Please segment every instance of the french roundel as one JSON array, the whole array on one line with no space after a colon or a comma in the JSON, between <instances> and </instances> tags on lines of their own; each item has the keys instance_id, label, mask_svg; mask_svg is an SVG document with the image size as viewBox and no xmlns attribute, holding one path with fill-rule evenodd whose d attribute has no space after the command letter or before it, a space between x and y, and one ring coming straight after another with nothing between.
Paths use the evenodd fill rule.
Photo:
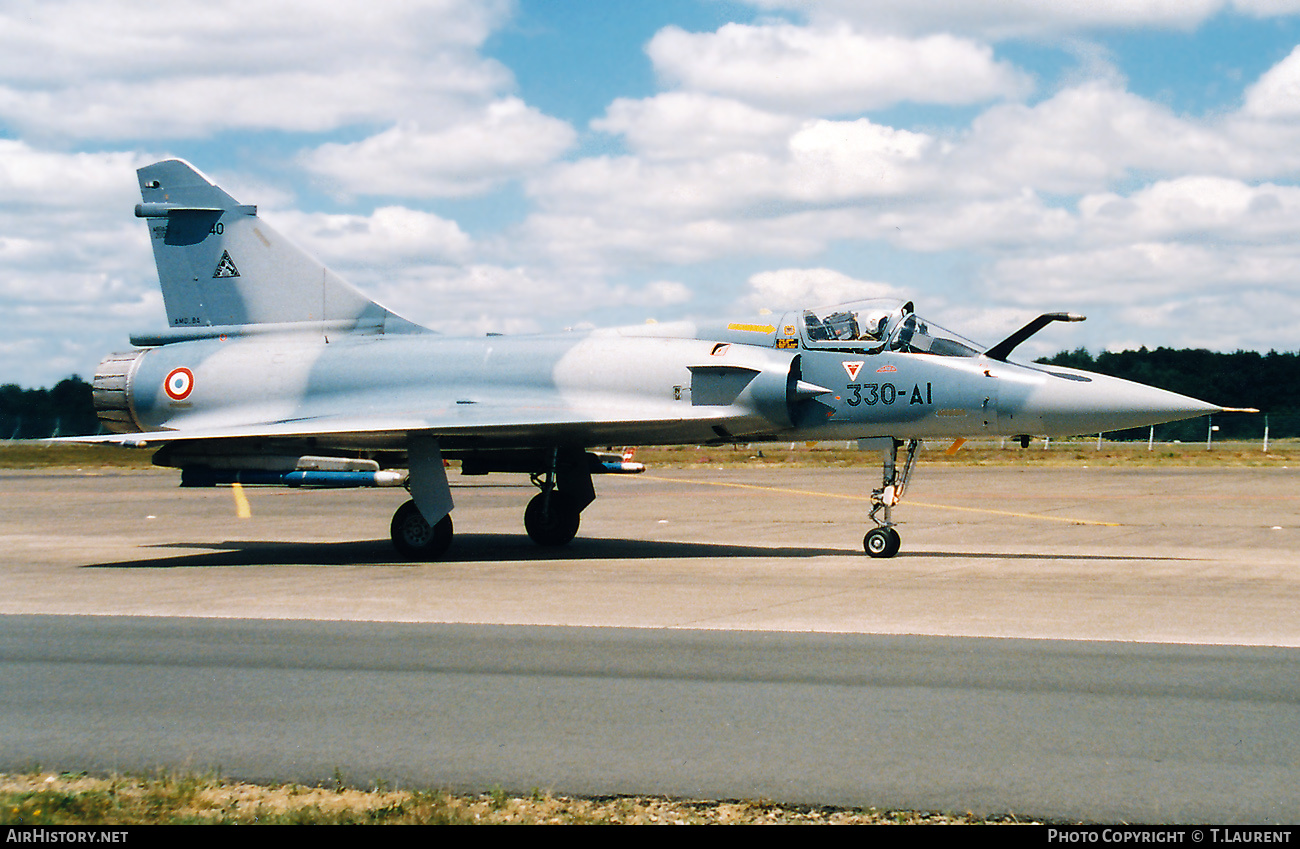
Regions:
<instances>
[{"instance_id":1,"label":"french roundel","mask_svg":"<svg viewBox=\"0 0 1300 849\"><path fill-rule=\"evenodd\" d=\"M172 370L164 380L164 389L168 397L176 402L186 399L192 391L194 383L193 373L187 368L181 367Z\"/></svg>"}]
</instances>

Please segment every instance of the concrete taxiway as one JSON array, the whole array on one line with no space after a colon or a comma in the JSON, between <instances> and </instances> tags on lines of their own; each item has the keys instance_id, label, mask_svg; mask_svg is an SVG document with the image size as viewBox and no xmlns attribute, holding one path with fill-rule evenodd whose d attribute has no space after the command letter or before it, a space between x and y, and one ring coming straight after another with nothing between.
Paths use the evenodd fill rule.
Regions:
<instances>
[{"instance_id":1,"label":"concrete taxiway","mask_svg":"<svg viewBox=\"0 0 1300 849\"><path fill-rule=\"evenodd\" d=\"M240 778L321 781L339 773L353 781L582 794L649 794L1016 814L1085 821L1293 823L1300 819L1300 472L1282 468L1164 469L923 467L900 511L903 553L884 561L860 553L874 470L696 469L602 479L579 538L563 550L538 549L522 532L521 512L533 489L521 478L457 479L456 540L445 563L397 562L386 532L404 492L295 490L178 490L174 472L0 472L0 770L43 767L79 770L217 769Z\"/></svg>"},{"instance_id":2,"label":"concrete taxiway","mask_svg":"<svg viewBox=\"0 0 1300 849\"><path fill-rule=\"evenodd\" d=\"M890 561L867 558L860 547L875 470L733 469L666 470L598 479L599 499L585 512L579 538L564 549L540 549L523 534L521 516L532 489L522 477L453 478L457 537L445 563L411 564L397 560L387 538L388 517L406 496L401 490L309 491L247 488L248 518L240 518L230 489L178 489L174 472L0 472L0 613L138 615L842 632L1288 646L1300 645L1300 470L1276 468L1014 468L922 467L900 510L903 551Z\"/></svg>"}]
</instances>

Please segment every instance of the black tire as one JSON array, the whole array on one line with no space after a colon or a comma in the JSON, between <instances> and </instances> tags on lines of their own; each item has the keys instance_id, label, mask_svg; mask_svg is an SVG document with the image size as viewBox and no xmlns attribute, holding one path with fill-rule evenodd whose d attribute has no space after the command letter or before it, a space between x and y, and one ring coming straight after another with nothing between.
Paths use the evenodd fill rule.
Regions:
<instances>
[{"instance_id":1,"label":"black tire","mask_svg":"<svg viewBox=\"0 0 1300 849\"><path fill-rule=\"evenodd\" d=\"M525 528L530 538L539 545L550 547L556 547L564 545L571 541L577 533L580 523L580 512L572 498L559 491L552 491L549 495L549 506L546 493L539 493L528 503L524 516Z\"/></svg>"},{"instance_id":2,"label":"black tire","mask_svg":"<svg viewBox=\"0 0 1300 849\"><path fill-rule=\"evenodd\" d=\"M895 556L901 547L901 536L892 528L879 527L871 530L864 536L863 543L864 550L869 556L877 558L889 558Z\"/></svg>"},{"instance_id":3,"label":"black tire","mask_svg":"<svg viewBox=\"0 0 1300 849\"><path fill-rule=\"evenodd\" d=\"M453 539L453 524L449 514L431 527L412 500L405 503L395 512L390 527L392 541L399 554L410 560L438 560L448 549Z\"/></svg>"}]
</instances>

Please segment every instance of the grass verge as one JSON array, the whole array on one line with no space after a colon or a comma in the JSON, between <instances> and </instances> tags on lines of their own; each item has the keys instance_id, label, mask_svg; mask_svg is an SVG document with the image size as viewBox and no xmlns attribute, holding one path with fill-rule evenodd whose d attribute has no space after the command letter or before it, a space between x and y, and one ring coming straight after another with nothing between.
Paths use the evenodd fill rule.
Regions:
<instances>
[{"instance_id":1,"label":"grass verge","mask_svg":"<svg viewBox=\"0 0 1300 849\"><path fill-rule=\"evenodd\" d=\"M1225 466L1276 467L1300 465L1300 440L1276 440L1265 453L1261 443L1223 442L1208 450L1204 444L1156 443L1149 451L1146 442L1102 442L1100 449L1094 439L1056 440L1045 446L1040 440L1023 449L1013 441L989 440L968 443L953 454L946 453L951 441L926 441L919 458L927 464L967 466L1081 467L1086 466L1176 466L1209 467ZM881 454L841 442L803 443L763 443L728 445L647 447L637 450L636 459L651 468L723 467L728 468L788 467L792 468L879 467ZM0 443L0 469L141 470L151 469L152 450L103 445L53 444L45 442Z\"/></svg>"},{"instance_id":2,"label":"grass verge","mask_svg":"<svg viewBox=\"0 0 1300 849\"><path fill-rule=\"evenodd\" d=\"M1102 441L1100 449L1095 437L1090 439L1038 441L1023 449L1013 440L985 440L968 442L954 453L948 453L952 440L926 441L917 459L928 465L978 466L1075 467L1093 466L1276 467L1300 465L1300 440L1275 441L1265 453L1261 443L1218 443L1208 450L1204 444L1157 443L1148 450L1147 443ZM822 442L811 445L800 443L778 443L702 446L649 447L637 450L636 459L651 468L721 467L862 468L879 467L881 454L875 450L858 450L854 444Z\"/></svg>"},{"instance_id":3,"label":"grass verge","mask_svg":"<svg viewBox=\"0 0 1300 849\"><path fill-rule=\"evenodd\" d=\"M1011 824L1036 822L1011 816L982 818L971 815L784 805L761 801L687 801L645 797L575 798L534 791L526 796L512 795L498 788L480 794L457 794L433 790L354 789L338 781L328 787L292 784L258 785L209 776L159 774L152 776L113 776L97 778L81 774L34 772L21 775L0 775L0 823L12 825L285 824L959 824Z\"/></svg>"}]
</instances>

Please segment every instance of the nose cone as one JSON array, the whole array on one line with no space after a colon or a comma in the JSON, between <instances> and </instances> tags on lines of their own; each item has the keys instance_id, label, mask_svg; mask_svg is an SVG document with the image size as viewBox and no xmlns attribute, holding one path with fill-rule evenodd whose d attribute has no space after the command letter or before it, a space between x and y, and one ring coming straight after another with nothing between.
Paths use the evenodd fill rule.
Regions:
<instances>
[{"instance_id":1,"label":"nose cone","mask_svg":"<svg viewBox=\"0 0 1300 849\"><path fill-rule=\"evenodd\" d=\"M1170 422L1220 412L1223 408L1190 397L1113 377L1066 369L1054 369L1018 403L1010 402L1003 410L1004 427L1009 431L1021 427L1018 432L1038 433L1053 436L1106 432Z\"/></svg>"}]
</instances>

